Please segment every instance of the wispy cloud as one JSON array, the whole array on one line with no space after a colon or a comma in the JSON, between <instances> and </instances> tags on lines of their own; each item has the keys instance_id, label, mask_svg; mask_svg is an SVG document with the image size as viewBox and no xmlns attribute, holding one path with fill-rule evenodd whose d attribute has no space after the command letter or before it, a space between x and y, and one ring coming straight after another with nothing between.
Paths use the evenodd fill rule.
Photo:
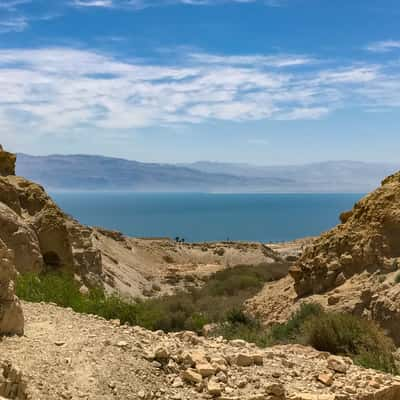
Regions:
<instances>
[{"instance_id":1,"label":"wispy cloud","mask_svg":"<svg viewBox=\"0 0 400 400\"><path fill-rule=\"evenodd\" d=\"M16 131L23 128L39 132L63 132L90 127L105 131L111 131L157 126L200 123L211 120L243 121L269 119L281 120L320 119L333 111L350 105L361 107L366 110L400 106L400 75L394 71L386 71L383 65L352 65L326 69L322 63L305 69L300 68L287 70L286 63L277 62L276 56L262 55L230 56L201 53L201 57L189 55L178 64L170 65L156 65L152 63L125 61L95 51L66 48L43 48L39 49L16 49L0 50L0 124ZM299 56L289 55L287 59L296 60ZM248 63L252 59L259 61L254 63Z\"/></svg>"},{"instance_id":2,"label":"wispy cloud","mask_svg":"<svg viewBox=\"0 0 400 400\"><path fill-rule=\"evenodd\" d=\"M313 64L317 61L304 55L284 55L286 54L269 56L261 55L250 55L232 56L216 55L200 53L191 53L189 56L196 62L204 64L224 65L261 66L267 66L280 68L283 67L289 67Z\"/></svg>"},{"instance_id":3,"label":"wispy cloud","mask_svg":"<svg viewBox=\"0 0 400 400\"><path fill-rule=\"evenodd\" d=\"M15 32L22 32L29 28L31 23L35 21L47 21L61 16L59 9L60 2L53 7L53 5L49 5L43 1L39 0L0 0L0 34ZM36 1L35 5L36 7L28 12L25 6L30 6L35 1Z\"/></svg>"},{"instance_id":4,"label":"wispy cloud","mask_svg":"<svg viewBox=\"0 0 400 400\"><path fill-rule=\"evenodd\" d=\"M71 5L79 7L92 7L115 8L125 8L134 10L138 10L150 7L174 5L203 6L208 6L219 5L229 3L247 4L254 3L260 3L270 7L276 7L283 4L283 0L71 0Z\"/></svg>"},{"instance_id":5,"label":"wispy cloud","mask_svg":"<svg viewBox=\"0 0 400 400\"><path fill-rule=\"evenodd\" d=\"M25 30L28 26L28 22L26 18L24 17L14 17L3 20L0 20L0 33L17 32L21 32Z\"/></svg>"},{"instance_id":6,"label":"wispy cloud","mask_svg":"<svg viewBox=\"0 0 400 400\"><path fill-rule=\"evenodd\" d=\"M260 3L269 6L275 6L282 1L269 0L60 0L56 2L50 2L38 0L0 0L0 33L17 32L21 32L27 29L32 21L50 19L49 16L60 16L67 8L72 7L76 9L94 9L98 8L109 9L120 9L136 11L152 7L162 7L178 5L195 6L213 6L231 3L243 4L256 3ZM25 6L34 2L37 1L38 7L33 11L27 12Z\"/></svg>"},{"instance_id":7,"label":"wispy cloud","mask_svg":"<svg viewBox=\"0 0 400 400\"><path fill-rule=\"evenodd\" d=\"M0 10L15 11L16 11L18 6L20 6L24 4L27 4L32 2L32 0L2 0L0 3Z\"/></svg>"},{"instance_id":8,"label":"wispy cloud","mask_svg":"<svg viewBox=\"0 0 400 400\"><path fill-rule=\"evenodd\" d=\"M383 53L389 52L398 49L400 49L400 40L387 40L385 41L380 41L371 43L367 46L367 50L372 52Z\"/></svg>"},{"instance_id":9,"label":"wispy cloud","mask_svg":"<svg viewBox=\"0 0 400 400\"><path fill-rule=\"evenodd\" d=\"M110 8L114 6L116 4L111 0L74 0L72 4L73 5L79 7L97 7Z\"/></svg>"}]
</instances>

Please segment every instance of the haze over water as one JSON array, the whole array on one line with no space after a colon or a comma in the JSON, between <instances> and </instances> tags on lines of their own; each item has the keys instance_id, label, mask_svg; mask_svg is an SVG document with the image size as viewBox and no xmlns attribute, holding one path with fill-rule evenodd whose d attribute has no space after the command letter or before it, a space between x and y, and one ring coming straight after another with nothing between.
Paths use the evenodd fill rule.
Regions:
<instances>
[{"instance_id":1,"label":"haze over water","mask_svg":"<svg viewBox=\"0 0 400 400\"><path fill-rule=\"evenodd\" d=\"M56 192L51 194L61 208L84 224L118 230L129 236L138 237L180 237L192 242L229 240L242 241L258 241L263 242L292 240L297 238L318 235L338 224L340 213L351 208L364 195L360 194L254 194L142 193L100 192Z\"/></svg>"}]
</instances>

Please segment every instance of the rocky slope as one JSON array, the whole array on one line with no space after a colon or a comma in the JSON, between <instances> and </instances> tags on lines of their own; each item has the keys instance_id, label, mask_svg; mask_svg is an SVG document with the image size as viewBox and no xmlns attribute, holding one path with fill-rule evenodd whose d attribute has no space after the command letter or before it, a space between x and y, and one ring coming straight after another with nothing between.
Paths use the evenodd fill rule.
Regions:
<instances>
[{"instance_id":1,"label":"rocky slope","mask_svg":"<svg viewBox=\"0 0 400 400\"><path fill-rule=\"evenodd\" d=\"M273 268L273 262L281 260L280 255L263 244L253 243L180 243L167 239L138 239L125 237L115 232L111 232L101 229L94 229L93 246L101 251L105 287L110 291L117 290L122 293L132 296L156 296L162 294L170 294L180 289L201 285L206 277L219 270L240 265L265 265L265 268ZM287 274L288 268L283 266L281 271L276 271L278 276L283 276Z\"/></svg>"},{"instance_id":2,"label":"rocky slope","mask_svg":"<svg viewBox=\"0 0 400 400\"><path fill-rule=\"evenodd\" d=\"M77 314L71 311L50 305L25 303L26 333L24 337L4 338L0 345L0 395L10 399L31 400L86 399L100 400L113 399L180 400L217 398L224 400L394 400L400 398L400 380L392 376L357 367L347 358L335 357L300 346L280 346L263 350L239 340L229 342L220 338L202 338L191 332L168 334L161 332L150 332L138 327L119 326L118 321L108 322L97 317Z\"/></svg>"},{"instance_id":3,"label":"rocky slope","mask_svg":"<svg viewBox=\"0 0 400 400\"><path fill-rule=\"evenodd\" d=\"M318 301L328 309L351 312L376 320L389 332L396 342L400 344L400 286L395 280L399 272L400 250L400 172L384 180L381 187L357 203L352 210L341 215L342 224L318 238L307 248L296 264L290 271L290 276L279 282L268 284L261 293L248 303L248 311L258 315L267 323L285 320L298 306L303 301Z\"/></svg>"}]
</instances>

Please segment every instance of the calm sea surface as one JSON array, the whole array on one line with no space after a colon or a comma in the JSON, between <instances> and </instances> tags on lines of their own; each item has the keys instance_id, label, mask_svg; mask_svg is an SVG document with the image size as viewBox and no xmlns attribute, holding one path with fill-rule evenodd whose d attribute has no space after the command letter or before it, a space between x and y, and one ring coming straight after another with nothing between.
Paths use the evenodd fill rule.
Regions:
<instances>
[{"instance_id":1,"label":"calm sea surface","mask_svg":"<svg viewBox=\"0 0 400 400\"><path fill-rule=\"evenodd\" d=\"M182 237L189 241L204 241L235 240L268 242L273 241L284 241L307 236L317 235L337 224L340 212L350 209L362 195L352 194L191 194L140 193L53 192L52 196L64 210L84 224L104 227L121 231L129 236L150 237Z\"/></svg>"}]
</instances>

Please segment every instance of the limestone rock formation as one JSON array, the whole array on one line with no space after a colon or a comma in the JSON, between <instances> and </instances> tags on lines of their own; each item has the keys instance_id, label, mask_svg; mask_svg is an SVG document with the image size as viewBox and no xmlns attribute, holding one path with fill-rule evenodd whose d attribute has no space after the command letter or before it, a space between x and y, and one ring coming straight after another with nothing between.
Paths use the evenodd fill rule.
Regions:
<instances>
[{"instance_id":1,"label":"limestone rock formation","mask_svg":"<svg viewBox=\"0 0 400 400\"><path fill-rule=\"evenodd\" d=\"M16 276L16 273L13 262L13 252L9 250L0 238L0 334L23 334L24 330L24 321L22 309L18 299L15 295L14 284L14 280Z\"/></svg>"},{"instance_id":2,"label":"limestone rock formation","mask_svg":"<svg viewBox=\"0 0 400 400\"><path fill-rule=\"evenodd\" d=\"M259 317L266 325L286 321L302 302L318 302L325 308L332 311L353 313L378 322L392 337L396 343L400 345L400 285L399 281L400 272L400 172L384 180L381 187L357 203L352 211L341 214L342 223L317 239L305 250L296 265L290 269L290 276L279 281L267 284L261 292L247 303L248 312Z\"/></svg>"},{"instance_id":3,"label":"limestone rock formation","mask_svg":"<svg viewBox=\"0 0 400 400\"><path fill-rule=\"evenodd\" d=\"M343 223L319 238L305 252L295 267L291 269L291 274L294 279L296 292L301 296L324 292L342 284L350 277L365 270L372 272L379 270L390 271L397 269L400 261L400 172L383 181L380 188L363 199L355 205L352 211L342 214L341 219Z\"/></svg>"},{"instance_id":4,"label":"limestone rock formation","mask_svg":"<svg viewBox=\"0 0 400 400\"><path fill-rule=\"evenodd\" d=\"M0 238L8 248L14 251L16 269L20 272L37 272L54 269L65 268L81 276L85 283L92 285L100 283L102 271L101 252L93 247L92 239L93 231L81 225L58 208L42 187L23 178L14 176L15 156L0 149L0 176L0 193Z\"/></svg>"}]
</instances>

